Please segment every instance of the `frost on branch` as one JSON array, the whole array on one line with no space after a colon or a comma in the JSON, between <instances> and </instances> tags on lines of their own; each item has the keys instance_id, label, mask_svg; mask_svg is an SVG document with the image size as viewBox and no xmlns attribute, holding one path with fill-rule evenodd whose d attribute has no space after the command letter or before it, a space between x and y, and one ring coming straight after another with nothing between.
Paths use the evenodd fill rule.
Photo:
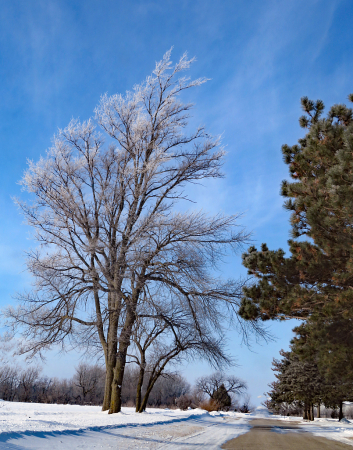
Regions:
<instances>
[{"instance_id":1,"label":"frost on branch","mask_svg":"<svg viewBox=\"0 0 353 450\"><path fill-rule=\"evenodd\" d=\"M32 194L32 203L17 201L40 245L39 250L28 254L28 268L35 281L32 292L21 294L19 309L9 309L7 314L12 324L20 327L26 339L25 351L35 354L55 343L71 342L103 353L107 371L105 398L103 408L115 412L120 411L122 383L128 348L141 310L149 310L152 321L156 304L163 304L162 298L170 299L190 317L196 334L209 336L209 343L220 338L222 317L232 317L239 295L240 283L220 280L214 271L220 258L230 249L235 249L247 239L246 232L236 227L236 217L219 215L212 217L200 212L176 213L173 209L175 202L186 198L183 189L187 184L208 178L220 177L223 153L218 140L210 137L201 126L192 133L186 132L191 105L180 102L179 93L207 81L202 79L192 81L181 75L192 63L185 54L173 67L169 50L146 81L124 95L103 96L95 111L95 118L84 122L74 120L54 137L53 146L37 163L31 162L22 180L22 187Z\"/></svg>"}]
</instances>

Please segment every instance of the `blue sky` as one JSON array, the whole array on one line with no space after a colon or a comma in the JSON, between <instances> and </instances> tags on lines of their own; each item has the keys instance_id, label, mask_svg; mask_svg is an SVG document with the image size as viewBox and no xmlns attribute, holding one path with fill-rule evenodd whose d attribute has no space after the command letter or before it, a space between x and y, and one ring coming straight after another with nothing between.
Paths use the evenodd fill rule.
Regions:
<instances>
[{"instance_id":1,"label":"blue sky","mask_svg":"<svg viewBox=\"0 0 353 450\"><path fill-rule=\"evenodd\" d=\"M22 194L18 185L28 159L37 160L50 145L52 136L58 128L65 127L72 117L85 119L91 116L101 94L124 92L151 72L155 63L172 45L174 61L185 51L198 58L191 71L192 77L204 76L212 80L193 91L187 99L196 103L192 124L204 124L213 135L222 134L227 153L224 169L227 178L195 188L192 193L198 207L210 212L244 213L241 224L252 230L255 243L267 242L271 248L285 248L289 230L288 215L283 209L279 189L281 180L287 177L287 169L281 158L281 144L294 144L302 134L297 121L300 114L300 97L306 95L314 100L321 98L327 106L346 101L347 95L353 91L353 29L352 25L353 5L352 0L228 0L167 0L163 1L77 0L2 0L0 12L0 148L1 153L0 200L0 306L11 303L15 292L28 286L30 281L24 267L24 251L35 244L29 240L29 230L25 225L10 197ZM272 379L271 361L280 349L288 346L293 323L272 323L269 328L279 339L269 344L253 345L250 352L235 332L229 332L229 347L240 365L234 372L248 381L253 402L260 402L258 398ZM43 371L50 375L70 376L77 361L77 353L62 357L51 354ZM222 269L227 277L245 274L239 256L229 259ZM183 369L190 380L212 370L203 364L191 364Z\"/></svg>"}]
</instances>

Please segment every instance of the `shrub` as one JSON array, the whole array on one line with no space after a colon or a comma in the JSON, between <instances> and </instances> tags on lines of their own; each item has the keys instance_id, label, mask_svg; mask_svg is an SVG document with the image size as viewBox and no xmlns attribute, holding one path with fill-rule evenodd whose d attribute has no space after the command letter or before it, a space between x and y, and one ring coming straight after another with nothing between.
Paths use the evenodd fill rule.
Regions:
<instances>
[{"instance_id":1,"label":"shrub","mask_svg":"<svg viewBox=\"0 0 353 450\"><path fill-rule=\"evenodd\" d=\"M192 407L193 403L193 399L191 395L187 394L184 394L176 399L175 402L176 406L182 410L185 410L189 408L187 407Z\"/></svg>"},{"instance_id":2,"label":"shrub","mask_svg":"<svg viewBox=\"0 0 353 450\"><path fill-rule=\"evenodd\" d=\"M216 411L220 410L220 406L218 402L212 399L209 399L211 400L204 401L200 404L200 408L205 410L209 412Z\"/></svg>"}]
</instances>

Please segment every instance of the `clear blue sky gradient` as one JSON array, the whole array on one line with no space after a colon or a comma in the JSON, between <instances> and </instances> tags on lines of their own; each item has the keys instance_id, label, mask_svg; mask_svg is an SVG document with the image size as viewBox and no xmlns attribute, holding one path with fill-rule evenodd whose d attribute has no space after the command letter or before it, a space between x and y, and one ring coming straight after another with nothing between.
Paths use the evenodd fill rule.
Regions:
<instances>
[{"instance_id":1,"label":"clear blue sky gradient","mask_svg":"<svg viewBox=\"0 0 353 450\"><path fill-rule=\"evenodd\" d=\"M192 194L198 207L210 212L244 213L241 224L252 230L255 243L267 242L270 248L286 248L289 235L288 215L283 209L279 189L281 180L287 177L287 169L281 159L281 144L294 144L303 133L298 124L301 96L323 100L327 106L346 101L348 93L353 92L353 2L349 0L288 0L283 2L267 0L168 0L164 1L136 0L129 1L97 0L1 0L0 5L0 131L1 166L0 187L0 307L12 303L15 292L30 286L30 280L24 265L24 252L34 244L11 198L22 194L17 183L26 167L26 159L37 160L50 145L52 136L58 128L65 127L72 117L86 119L91 116L102 93L123 93L148 75L167 49L174 45L173 57L174 61L185 51L198 58L191 71L192 77L205 76L212 80L190 93L187 99L196 103L192 121L194 125L203 124L214 135L221 134L228 153L224 167L226 178L193 189ZM273 378L271 362L281 348L287 348L294 323L270 323L270 329L278 338L272 343L253 344L251 351L243 345L237 332L229 331L229 348L240 365L233 371L247 380L254 403L260 403L259 397ZM43 371L52 376L71 376L79 354L58 357L52 352ZM245 275L238 256L227 259L222 269L225 277ZM182 368L190 381L212 370L204 364L193 363Z\"/></svg>"}]
</instances>

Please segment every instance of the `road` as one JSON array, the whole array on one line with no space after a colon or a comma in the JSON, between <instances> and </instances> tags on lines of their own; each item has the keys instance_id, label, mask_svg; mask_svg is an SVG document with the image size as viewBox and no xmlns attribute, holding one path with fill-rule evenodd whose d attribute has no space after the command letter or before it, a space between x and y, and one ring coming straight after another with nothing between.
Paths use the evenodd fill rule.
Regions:
<instances>
[{"instance_id":1,"label":"road","mask_svg":"<svg viewBox=\"0 0 353 450\"><path fill-rule=\"evenodd\" d=\"M296 422L290 422L261 419L255 419L248 422L252 427L249 432L227 442L226 444L222 445L222 449L237 450L297 450L352 450L353 446L339 442L312 435L311 433L304 430L299 427Z\"/></svg>"}]
</instances>

